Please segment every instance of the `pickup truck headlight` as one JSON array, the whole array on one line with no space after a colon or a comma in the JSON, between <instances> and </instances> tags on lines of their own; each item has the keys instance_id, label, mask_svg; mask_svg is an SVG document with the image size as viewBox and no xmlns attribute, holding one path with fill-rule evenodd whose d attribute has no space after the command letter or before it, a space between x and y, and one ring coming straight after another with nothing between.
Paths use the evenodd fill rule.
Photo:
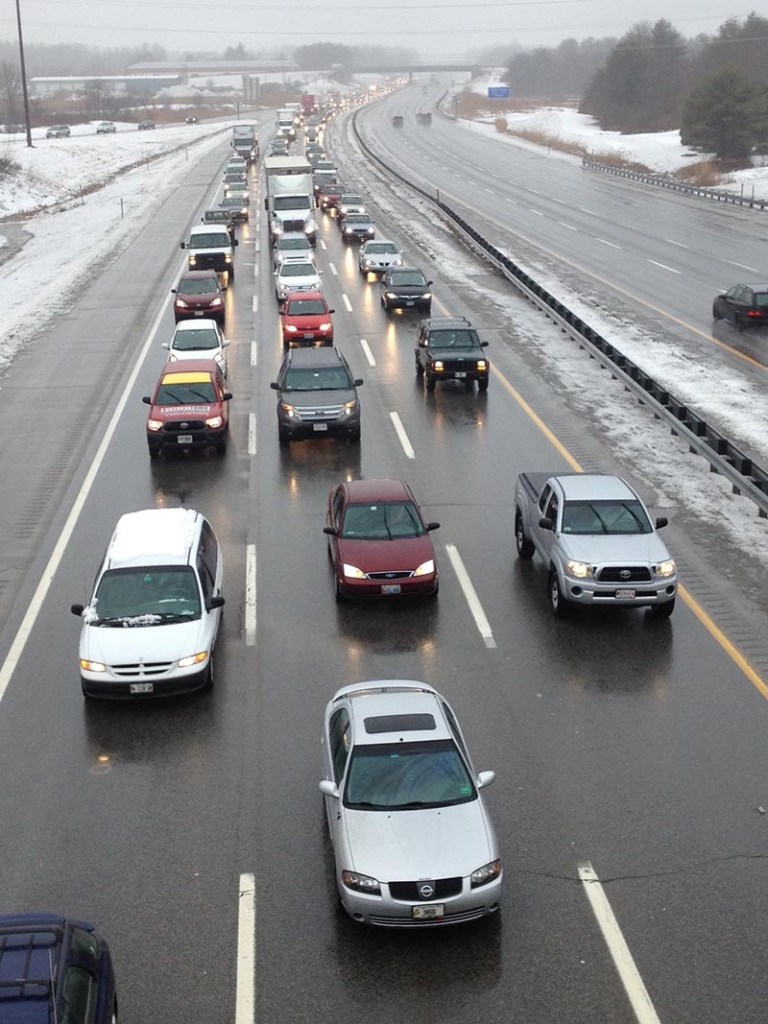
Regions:
<instances>
[{"instance_id":1,"label":"pickup truck headlight","mask_svg":"<svg viewBox=\"0 0 768 1024\"><path fill-rule=\"evenodd\" d=\"M163 427L163 421L158 420L154 419L148 419L147 424L147 430L154 432L160 431Z\"/></svg>"},{"instance_id":2,"label":"pickup truck headlight","mask_svg":"<svg viewBox=\"0 0 768 1024\"><path fill-rule=\"evenodd\" d=\"M656 576L663 578L668 578L674 575L676 571L676 565L674 561L670 559L660 563L656 567Z\"/></svg>"},{"instance_id":3,"label":"pickup truck headlight","mask_svg":"<svg viewBox=\"0 0 768 1024\"><path fill-rule=\"evenodd\" d=\"M205 422L206 427L213 429L217 429L221 427L223 423L223 420L221 416L214 416L206 419Z\"/></svg>"},{"instance_id":4,"label":"pickup truck headlight","mask_svg":"<svg viewBox=\"0 0 768 1024\"><path fill-rule=\"evenodd\" d=\"M568 575L580 579L592 578L593 572L591 564L578 561L571 560L566 563L565 570Z\"/></svg>"},{"instance_id":5,"label":"pickup truck headlight","mask_svg":"<svg viewBox=\"0 0 768 1024\"><path fill-rule=\"evenodd\" d=\"M484 360L478 360L476 367L477 371L481 372L485 372L487 369L487 362Z\"/></svg>"},{"instance_id":6,"label":"pickup truck headlight","mask_svg":"<svg viewBox=\"0 0 768 1024\"><path fill-rule=\"evenodd\" d=\"M194 254L190 254L188 258L188 260L190 267L195 266L196 264L196 257Z\"/></svg>"}]
</instances>

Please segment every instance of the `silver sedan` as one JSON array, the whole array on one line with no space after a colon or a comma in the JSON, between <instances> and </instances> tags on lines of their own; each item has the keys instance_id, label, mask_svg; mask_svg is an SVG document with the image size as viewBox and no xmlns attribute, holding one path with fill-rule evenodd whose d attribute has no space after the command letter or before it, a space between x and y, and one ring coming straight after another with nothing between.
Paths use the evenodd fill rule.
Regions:
<instances>
[{"instance_id":1,"label":"silver sedan","mask_svg":"<svg viewBox=\"0 0 768 1024\"><path fill-rule=\"evenodd\" d=\"M374 925L404 927L437 926L473 920L498 911L503 871L495 834L480 791L494 780L494 772L475 773L454 713L446 701L427 683L404 680L379 680L348 685L338 691L326 708L322 743L325 778L320 782L334 851L337 885L342 905L354 920Z\"/></svg>"},{"instance_id":2,"label":"silver sedan","mask_svg":"<svg viewBox=\"0 0 768 1024\"><path fill-rule=\"evenodd\" d=\"M377 239L364 242L359 251L359 268L362 275L372 274L381 275L390 267L398 267L404 263L403 252L395 242L384 239Z\"/></svg>"}]
</instances>

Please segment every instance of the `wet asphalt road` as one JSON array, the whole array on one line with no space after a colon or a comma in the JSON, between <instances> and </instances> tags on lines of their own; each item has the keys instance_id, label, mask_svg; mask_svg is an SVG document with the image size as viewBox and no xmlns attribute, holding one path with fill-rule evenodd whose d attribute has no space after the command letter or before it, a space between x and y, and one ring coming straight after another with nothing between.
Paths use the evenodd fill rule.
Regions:
<instances>
[{"instance_id":1,"label":"wet asphalt road","mask_svg":"<svg viewBox=\"0 0 768 1024\"><path fill-rule=\"evenodd\" d=\"M173 319L166 295L181 267L177 241L209 194L225 149L202 162L144 235L96 280L79 303L13 367L3 390L2 572L0 652L4 658L157 314L160 323L0 706L0 885L6 909L62 909L98 921L116 955L122 1022L234 1021L238 892L242 873L256 875L256 1021L274 1024L329 1021L507 1021L629 1024L636 1019L577 873L588 862L601 880L659 1019L666 1024L756 1024L765 1020L766 987L766 786L765 701L682 603L669 623L652 622L640 611L555 622L546 603L544 568L515 560L511 518L515 476L523 470L567 467L497 376L485 396L452 384L425 395L413 374L413 319L384 316L375 283L364 283L330 219L323 220L319 260L336 318L336 338L364 383L361 449L327 441L278 448L271 390L281 352L263 223L242 231L237 280L227 300L233 436L228 455L148 462L141 398L156 380ZM320 794L319 733L323 706L338 686L361 678L424 678L444 692L458 711L478 769L494 768L498 778L487 796L504 854L506 887L501 918L454 930L398 934L363 931L336 909ZM126 510L164 504L190 504L209 516L224 546L226 605L214 693L193 699L114 707L82 702L75 665L78 625L68 606L85 598L115 521ZM403 476L441 529L434 535L443 579L436 604L336 605L322 532L326 492L341 477ZM461 556L492 629L492 644L482 639L446 552L450 544ZM514 362L500 340L488 354L524 395L541 397L547 387ZM256 644L248 646L245 627L246 544L257 552ZM611 457L592 436L579 437L579 457L587 468L603 468ZM54 406L55 423L22 417L29 394ZM476 313L438 286L435 312ZM409 459L391 423L396 411L415 451ZM133 282L119 307L109 300L117 280Z\"/></svg>"}]
</instances>

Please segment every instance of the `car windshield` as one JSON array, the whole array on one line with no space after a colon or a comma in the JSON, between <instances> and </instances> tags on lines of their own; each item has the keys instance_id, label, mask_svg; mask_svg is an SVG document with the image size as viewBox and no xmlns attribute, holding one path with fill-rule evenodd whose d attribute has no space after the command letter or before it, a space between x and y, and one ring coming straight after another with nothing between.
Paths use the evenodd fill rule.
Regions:
<instances>
[{"instance_id":1,"label":"car windshield","mask_svg":"<svg viewBox=\"0 0 768 1024\"><path fill-rule=\"evenodd\" d=\"M218 284L215 276L207 276L202 278L183 278L180 282L177 291L179 294L190 295L200 295L214 293L218 291Z\"/></svg>"},{"instance_id":2,"label":"car windshield","mask_svg":"<svg viewBox=\"0 0 768 1024\"><path fill-rule=\"evenodd\" d=\"M398 252L397 246L394 243L378 242L367 244L365 251L366 254L389 254Z\"/></svg>"},{"instance_id":3,"label":"car windshield","mask_svg":"<svg viewBox=\"0 0 768 1024\"><path fill-rule=\"evenodd\" d=\"M161 406L214 404L217 401L213 381L205 381L185 383L181 382L161 383L154 404Z\"/></svg>"},{"instance_id":4,"label":"car windshield","mask_svg":"<svg viewBox=\"0 0 768 1024\"><path fill-rule=\"evenodd\" d=\"M216 210L212 211L206 211L203 216L205 221L222 223L228 221L229 216L226 210Z\"/></svg>"},{"instance_id":5,"label":"car windshield","mask_svg":"<svg viewBox=\"0 0 768 1024\"><path fill-rule=\"evenodd\" d=\"M179 351L206 350L220 347L220 341L217 332L211 328L195 328L177 332L173 340L172 348Z\"/></svg>"},{"instance_id":6,"label":"car windshield","mask_svg":"<svg viewBox=\"0 0 768 1024\"><path fill-rule=\"evenodd\" d=\"M274 202L274 210L307 210L311 208L311 201L309 195L303 196L276 196Z\"/></svg>"},{"instance_id":7,"label":"car windshield","mask_svg":"<svg viewBox=\"0 0 768 1024\"><path fill-rule=\"evenodd\" d=\"M344 518L341 536L348 539L388 540L421 536L425 531L421 518L415 505L410 501L373 504L356 504L348 506Z\"/></svg>"},{"instance_id":8,"label":"car windshield","mask_svg":"<svg viewBox=\"0 0 768 1024\"><path fill-rule=\"evenodd\" d=\"M437 330L429 332L429 340L431 344L437 347L446 347L460 349L472 349L478 347L478 343L473 331L467 330Z\"/></svg>"},{"instance_id":9,"label":"car windshield","mask_svg":"<svg viewBox=\"0 0 768 1024\"><path fill-rule=\"evenodd\" d=\"M282 277L306 277L316 275L316 270L313 264L307 263L283 263L280 273Z\"/></svg>"},{"instance_id":10,"label":"car windshield","mask_svg":"<svg viewBox=\"0 0 768 1024\"><path fill-rule=\"evenodd\" d=\"M366 225L371 223L370 218L364 214L349 213L345 219L345 225Z\"/></svg>"},{"instance_id":11,"label":"car windshield","mask_svg":"<svg viewBox=\"0 0 768 1024\"><path fill-rule=\"evenodd\" d=\"M224 234L220 231L213 231L209 233L199 233L195 234L190 238L189 247L191 249L215 248L225 246L229 246L229 240L228 235Z\"/></svg>"},{"instance_id":12,"label":"car windshield","mask_svg":"<svg viewBox=\"0 0 768 1024\"><path fill-rule=\"evenodd\" d=\"M319 300L308 300L304 299L289 302L286 309L286 316L291 317L313 316L313 317L325 315L328 312L323 301Z\"/></svg>"},{"instance_id":13,"label":"car windshield","mask_svg":"<svg viewBox=\"0 0 768 1024\"><path fill-rule=\"evenodd\" d=\"M342 205L362 205L363 202L362 197L352 194L344 194L342 197Z\"/></svg>"},{"instance_id":14,"label":"car windshield","mask_svg":"<svg viewBox=\"0 0 768 1024\"><path fill-rule=\"evenodd\" d=\"M304 368L290 370L286 375L283 390L287 392L347 389L351 387L351 383L347 374L342 367L330 367L315 370Z\"/></svg>"},{"instance_id":15,"label":"car windshield","mask_svg":"<svg viewBox=\"0 0 768 1024\"><path fill-rule=\"evenodd\" d=\"M311 249L311 245L305 235L300 238L290 239L282 238L278 245L278 250L282 252L287 251L308 251Z\"/></svg>"},{"instance_id":16,"label":"car windshield","mask_svg":"<svg viewBox=\"0 0 768 1024\"><path fill-rule=\"evenodd\" d=\"M243 205L242 198L238 196L226 196L220 204L223 209L240 209Z\"/></svg>"},{"instance_id":17,"label":"car windshield","mask_svg":"<svg viewBox=\"0 0 768 1024\"><path fill-rule=\"evenodd\" d=\"M419 272L409 272L397 272L389 274L389 283L395 285L414 286L425 287L425 281L423 274Z\"/></svg>"},{"instance_id":18,"label":"car windshield","mask_svg":"<svg viewBox=\"0 0 768 1024\"><path fill-rule=\"evenodd\" d=\"M564 533L589 535L600 534L644 534L651 533L653 528L643 507L638 501L632 500L621 501L608 500L604 501L567 501L563 509L562 529Z\"/></svg>"},{"instance_id":19,"label":"car windshield","mask_svg":"<svg viewBox=\"0 0 768 1024\"><path fill-rule=\"evenodd\" d=\"M389 811L396 810L413 810L455 805L476 800L477 793L471 777L453 741L446 739L417 742L359 745L354 748L350 761L344 793L344 805L352 809Z\"/></svg>"},{"instance_id":20,"label":"car windshield","mask_svg":"<svg viewBox=\"0 0 768 1024\"><path fill-rule=\"evenodd\" d=\"M186 621L200 618L201 612L200 592L194 572L190 566L148 567L108 570L102 577L87 616L87 621L92 625L121 627L159 625L173 621Z\"/></svg>"}]
</instances>

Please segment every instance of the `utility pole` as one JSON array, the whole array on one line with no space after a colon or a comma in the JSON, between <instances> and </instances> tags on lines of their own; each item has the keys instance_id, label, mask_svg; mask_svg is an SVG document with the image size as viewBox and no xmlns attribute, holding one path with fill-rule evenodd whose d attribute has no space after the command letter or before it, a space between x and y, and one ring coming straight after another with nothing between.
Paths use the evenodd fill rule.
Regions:
<instances>
[{"instance_id":1,"label":"utility pole","mask_svg":"<svg viewBox=\"0 0 768 1024\"><path fill-rule=\"evenodd\" d=\"M25 63L22 30L20 7L20 0L15 0L17 20L20 57L20 68L22 83L23 98L25 121L27 147L32 148L33 146L31 132L29 101Z\"/></svg>"}]
</instances>

